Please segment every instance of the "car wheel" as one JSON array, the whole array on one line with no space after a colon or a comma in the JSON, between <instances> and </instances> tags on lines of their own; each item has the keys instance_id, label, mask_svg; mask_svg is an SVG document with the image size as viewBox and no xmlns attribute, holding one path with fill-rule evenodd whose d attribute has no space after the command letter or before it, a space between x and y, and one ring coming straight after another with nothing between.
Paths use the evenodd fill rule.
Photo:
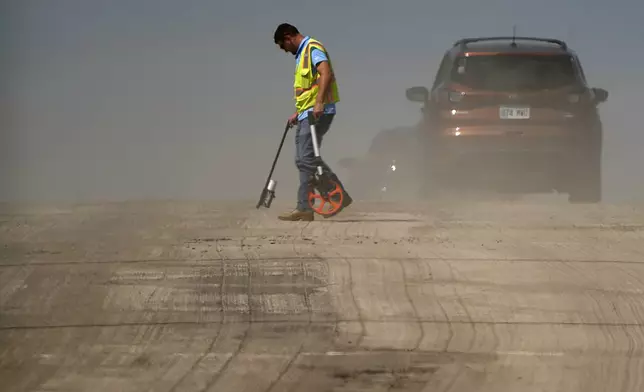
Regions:
<instances>
[{"instance_id":1,"label":"car wheel","mask_svg":"<svg viewBox=\"0 0 644 392\"><path fill-rule=\"evenodd\" d=\"M601 159L598 153L584 154L588 159L580 159L576 165L571 177L572 183L569 193L568 199L570 203L599 203L602 199L602 182Z\"/></svg>"},{"instance_id":2,"label":"car wheel","mask_svg":"<svg viewBox=\"0 0 644 392\"><path fill-rule=\"evenodd\" d=\"M439 190L441 189L441 182L439 179L439 174L435 162L432 162L432 159L424 159L421 168L423 169L417 171L420 180L418 188L419 192L419 196L421 200L432 200L437 198L439 194Z\"/></svg>"}]
</instances>

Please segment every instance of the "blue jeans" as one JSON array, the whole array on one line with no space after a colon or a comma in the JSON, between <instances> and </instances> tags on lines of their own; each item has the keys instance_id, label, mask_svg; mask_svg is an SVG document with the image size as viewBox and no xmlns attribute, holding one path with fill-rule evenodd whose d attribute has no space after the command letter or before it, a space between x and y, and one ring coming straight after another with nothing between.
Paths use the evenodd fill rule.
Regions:
<instances>
[{"instance_id":1,"label":"blue jeans","mask_svg":"<svg viewBox=\"0 0 644 392\"><path fill-rule=\"evenodd\" d=\"M309 180L310 176L315 174L316 169L314 149L313 147L311 131L308 119L306 118L299 122L295 136L295 143L296 151L295 164L299 171L300 183L297 194L297 209L301 211L312 211L308 203ZM330 128L335 114L324 114L317 120L316 127L316 132L319 149L321 147L323 138ZM325 163L324 168L331 174L331 178L338 182L344 188L335 174L330 169Z\"/></svg>"}]
</instances>

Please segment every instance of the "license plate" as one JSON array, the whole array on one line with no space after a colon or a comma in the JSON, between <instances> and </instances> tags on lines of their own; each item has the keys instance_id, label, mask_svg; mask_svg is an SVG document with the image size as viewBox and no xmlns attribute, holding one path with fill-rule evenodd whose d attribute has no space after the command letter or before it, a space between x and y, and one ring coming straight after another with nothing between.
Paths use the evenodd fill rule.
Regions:
<instances>
[{"instance_id":1,"label":"license plate","mask_svg":"<svg viewBox=\"0 0 644 392\"><path fill-rule=\"evenodd\" d=\"M502 106L500 108L499 115L501 119L530 119L530 107L508 107Z\"/></svg>"}]
</instances>

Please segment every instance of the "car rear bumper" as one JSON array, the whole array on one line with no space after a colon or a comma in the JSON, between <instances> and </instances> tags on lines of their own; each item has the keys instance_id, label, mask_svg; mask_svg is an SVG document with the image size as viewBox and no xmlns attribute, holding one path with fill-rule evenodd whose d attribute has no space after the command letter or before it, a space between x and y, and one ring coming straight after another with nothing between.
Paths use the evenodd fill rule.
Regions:
<instances>
[{"instance_id":1,"label":"car rear bumper","mask_svg":"<svg viewBox=\"0 0 644 392\"><path fill-rule=\"evenodd\" d=\"M465 182L473 184L480 182L488 184L495 179L505 182L509 179L515 179L515 183L527 181L532 181L535 187L540 188L547 187L568 175L583 148L578 137L547 134L537 136L511 132L504 134L471 135L448 136L444 134L429 141L431 145L426 152L426 168L432 171L441 182Z\"/></svg>"},{"instance_id":2,"label":"car rear bumper","mask_svg":"<svg viewBox=\"0 0 644 392\"><path fill-rule=\"evenodd\" d=\"M578 140L571 137L531 136L525 136L517 133L500 136L444 136L431 140L431 149L437 158L454 159L476 157L490 159L524 159L528 157L542 157L546 159L554 155L567 155L572 154L580 148Z\"/></svg>"}]
</instances>

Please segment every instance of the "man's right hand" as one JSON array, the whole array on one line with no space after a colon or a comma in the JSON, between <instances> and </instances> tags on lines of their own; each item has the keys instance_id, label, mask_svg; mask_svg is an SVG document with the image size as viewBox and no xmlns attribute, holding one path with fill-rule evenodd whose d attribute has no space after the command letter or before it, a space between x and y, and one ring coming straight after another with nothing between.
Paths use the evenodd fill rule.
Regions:
<instances>
[{"instance_id":1,"label":"man's right hand","mask_svg":"<svg viewBox=\"0 0 644 392\"><path fill-rule=\"evenodd\" d=\"M296 125L297 123L297 119L298 115L299 114L295 113L293 115L289 117L288 122L289 125L292 126Z\"/></svg>"}]
</instances>

